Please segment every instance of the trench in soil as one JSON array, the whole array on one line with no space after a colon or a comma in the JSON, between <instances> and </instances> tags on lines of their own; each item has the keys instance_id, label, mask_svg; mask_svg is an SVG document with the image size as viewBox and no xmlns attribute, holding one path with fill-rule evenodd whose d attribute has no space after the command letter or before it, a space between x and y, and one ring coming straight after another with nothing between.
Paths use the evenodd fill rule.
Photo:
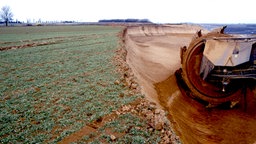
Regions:
<instances>
[{"instance_id":1,"label":"trench in soil","mask_svg":"<svg viewBox=\"0 0 256 144\"><path fill-rule=\"evenodd\" d=\"M202 27L191 25L168 25L164 26L148 26L128 27L124 36L127 54L126 60L138 80L139 85L141 86L142 92L147 98L149 100L156 103L160 107L164 109L168 112L168 118L172 123L176 132L180 137L183 143L254 143L256 140L256 104L255 89L247 89L247 95L246 99L241 93L241 100L235 108L231 109L225 109L220 107L208 109L201 103L187 96L185 90L179 88L177 84L177 80L175 76L175 71L181 67L180 62L180 47L188 46L194 35Z\"/></svg>"}]
</instances>

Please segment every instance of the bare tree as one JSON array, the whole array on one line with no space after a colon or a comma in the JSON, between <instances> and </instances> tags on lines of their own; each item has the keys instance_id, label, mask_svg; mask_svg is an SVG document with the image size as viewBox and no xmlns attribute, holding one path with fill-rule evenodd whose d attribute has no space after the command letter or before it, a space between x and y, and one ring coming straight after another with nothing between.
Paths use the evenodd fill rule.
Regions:
<instances>
[{"instance_id":1,"label":"bare tree","mask_svg":"<svg viewBox=\"0 0 256 144\"><path fill-rule=\"evenodd\" d=\"M1 9L0 13L0 17L5 23L7 27L8 25L8 23L12 20L13 14L11 11L11 10L9 6L3 6Z\"/></svg>"}]
</instances>

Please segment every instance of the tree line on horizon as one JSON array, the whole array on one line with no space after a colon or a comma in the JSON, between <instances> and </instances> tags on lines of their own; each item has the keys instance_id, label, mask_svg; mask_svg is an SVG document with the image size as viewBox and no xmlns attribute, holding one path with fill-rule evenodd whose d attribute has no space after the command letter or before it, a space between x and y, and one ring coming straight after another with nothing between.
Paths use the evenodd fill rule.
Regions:
<instances>
[{"instance_id":1,"label":"tree line on horizon","mask_svg":"<svg viewBox=\"0 0 256 144\"><path fill-rule=\"evenodd\" d=\"M8 6L3 6L0 11L0 23L5 23L5 26L8 26L9 23L13 23L12 20L13 20L13 16L14 16L12 12L10 7ZM106 19L100 20L97 22L102 23L112 23L110 22L115 23L153 23L150 20L146 19L134 19L131 18L127 19ZM14 23L22 23L17 21L17 22ZM70 22L74 22L72 21L67 21Z\"/></svg>"},{"instance_id":2,"label":"tree line on horizon","mask_svg":"<svg viewBox=\"0 0 256 144\"><path fill-rule=\"evenodd\" d=\"M112 23L110 22L117 23L152 23L150 20L146 19L105 19L97 21L100 23Z\"/></svg>"}]
</instances>

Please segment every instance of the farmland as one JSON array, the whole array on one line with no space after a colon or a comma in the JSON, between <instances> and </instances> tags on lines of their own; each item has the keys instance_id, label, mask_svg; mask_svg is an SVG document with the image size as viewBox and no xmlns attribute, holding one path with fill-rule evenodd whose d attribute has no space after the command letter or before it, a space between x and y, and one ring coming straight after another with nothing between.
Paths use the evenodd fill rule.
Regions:
<instances>
[{"instance_id":1,"label":"farmland","mask_svg":"<svg viewBox=\"0 0 256 144\"><path fill-rule=\"evenodd\" d=\"M120 46L118 34L124 27L98 26L40 26L36 27L0 27L0 124L0 143L46 143L69 142L85 143L90 142L94 143L103 142L145 142L156 143L160 141L161 133L162 132L149 128L148 121L137 112L143 109L150 109L137 102L144 98L141 94L131 91L126 85L123 79L122 73L118 72L118 65L115 59L116 52ZM132 111L135 107L138 110Z\"/></svg>"}]
</instances>

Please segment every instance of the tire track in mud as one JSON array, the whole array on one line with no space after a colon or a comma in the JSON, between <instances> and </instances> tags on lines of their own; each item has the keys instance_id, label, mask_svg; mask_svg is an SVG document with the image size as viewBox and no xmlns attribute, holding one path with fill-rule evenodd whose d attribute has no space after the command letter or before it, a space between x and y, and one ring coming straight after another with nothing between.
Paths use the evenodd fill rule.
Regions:
<instances>
[{"instance_id":1,"label":"tire track in mud","mask_svg":"<svg viewBox=\"0 0 256 144\"><path fill-rule=\"evenodd\" d=\"M201 28L189 25L172 25L170 26L157 27L155 26L133 27L128 28L124 36L127 53L127 62L133 71L138 80L138 82L142 89L142 93L145 94L147 99L156 103L161 107L168 111L168 119L172 122L177 134L179 135L183 143L252 143L256 142L256 98L255 96L256 90L247 89L247 95L246 100L241 93L241 101L234 109L227 109L220 107L208 109L201 103L189 97L187 92L183 89L180 90L176 80L175 71L180 68L179 51L181 46L188 45L193 37L192 34Z\"/></svg>"}]
</instances>

